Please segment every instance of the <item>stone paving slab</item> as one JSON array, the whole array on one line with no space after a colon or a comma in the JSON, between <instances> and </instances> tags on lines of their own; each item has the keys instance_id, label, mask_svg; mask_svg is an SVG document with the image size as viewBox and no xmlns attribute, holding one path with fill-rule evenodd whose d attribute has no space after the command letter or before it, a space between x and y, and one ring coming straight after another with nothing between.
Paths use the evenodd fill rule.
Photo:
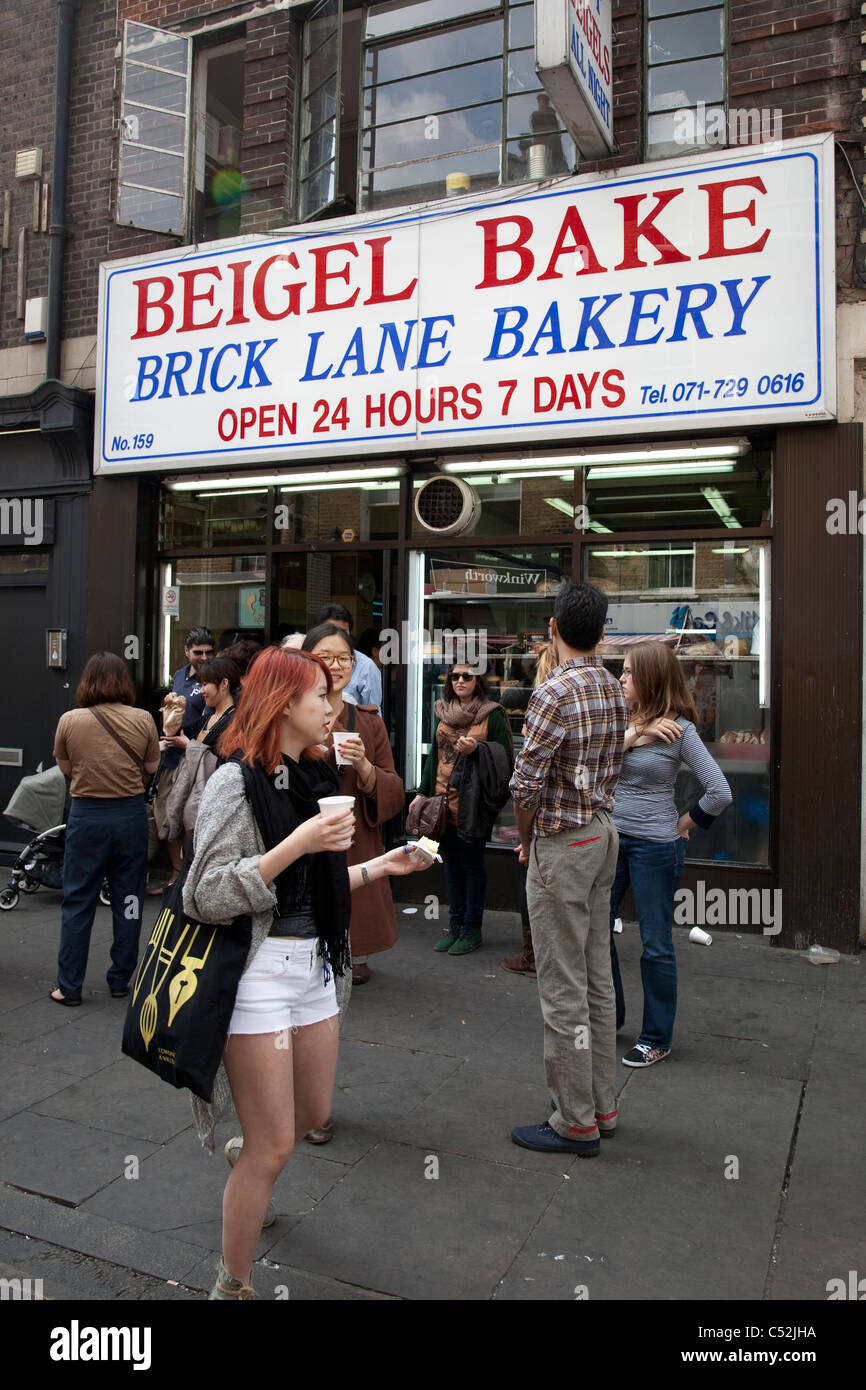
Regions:
<instances>
[{"instance_id":1,"label":"stone paving slab","mask_svg":"<svg viewBox=\"0 0 866 1390\"><path fill-rule=\"evenodd\" d=\"M2 1090L0 1094L0 1121L5 1119L57 1093L63 1094L64 1088L74 1083L75 1077L55 1067L31 1066L17 1060L12 1056L0 1056L0 1070L2 1074Z\"/></svg>"},{"instance_id":2,"label":"stone paving slab","mask_svg":"<svg viewBox=\"0 0 866 1390\"><path fill-rule=\"evenodd\" d=\"M822 1231L817 1235L814 1227L805 1228L789 1218L786 1220L779 1247L776 1265L770 1288L770 1298L775 1301L792 1300L825 1301L834 1293L834 1301L851 1301L852 1286L857 1289L856 1298L861 1302L866 1296L866 1262L863 1238L829 1235ZM843 1280L843 1289L836 1284L828 1288L829 1280ZM802 1318L797 1318L798 1323L808 1323L808 1316L805 1312Z\"/></svg>"},{"instance_id":3,"label":"stone paving slab","mask_svg":"<svg viewBox=\"0 0 866 1390\"><path fill-rule=\"evenodd\" d=\"M191 1124L191 1113L188 1092L175 1089L127 1057L121 1056L94 1075L72 1083L62 1092L31 1107L35 1113L68 1120L113 1134L129 1136L132 1141L141 1139L157 1144L165 1143Z\"/></svg>"},{"instance_id":4,"label":"stone paving slab","mask_svg":"<svg viewBox=\"0 0 866 1390\"><path fill-rule=\"evenodd\" d=\"M373 1149L286 1239L272 1248L269 1259L312 1273L326 1274L351 1284L412 1299L488 1299L541 1215L562 1180L502 1165L456 1156L441 1160L439 1178L425 1179L426 1154L423 1148L388 1143Z\"/></svg>"},{"instance_id":5,"label":"stone paving slab","mask_svg":"<svg viewBox=\"0 0 866 1390\"><path fill-rule=\"evenodd\" d=\"M128 1138L71 1122L24 1111L0 1123L0 1181L76 1206L118 1176L123 1170L125 1158L130 1151ZM153 1146L138 1140L135 1152L142 1158L152 1151Z\"/></svg>"},{"instance_id":6,"label":"stone paving slab","mask_svg":"<svg viewBox=\"0 0 866 1390\"><path fill-rule=\"evenodd\" d=\"M114 1264L164 1280L174 1279L180 1282L201 1260L201 1248L162 1234L155 1234L125 1225L8 1187L0 1187L0 1229L21 1233L51 1245L109 1261Z\"/></svg>"},{"instance_id":7,"label":"stone paving slab","mask_svg":"<svg viewBox=\"0 0 866 1390\"><path fill-rule=\"evenodd\" d=\"M269 1256L266 1264L258 1258L253 1267L252 1282L259 1297L264 1300L283 1300L291 1302L308 1301L395 1301L394 1297L329 1278L311 1275L286 1265L274 1265ZM186 1277L187 1289L209 1292L213 1285L217 1270L217 1258L212 1255L203 1259Z\"/></svg>"},{"instance_id":8,"label":"stone paving slab","mask_svg":"<svg viewBox=\"0 0 866 1390\"><path fill-rule=\"evenodd\" d=\"M15 1264L0 1263L0 1277L41 1280L43 1299L60 1302L95 1301L191 1301L200 1297L197 1291L170 1284L165 1280L135 1273L125 1267L59 1248L20 1235L0 1233L0 1261L15 1260Z\"/></svg>"}]
</instances>

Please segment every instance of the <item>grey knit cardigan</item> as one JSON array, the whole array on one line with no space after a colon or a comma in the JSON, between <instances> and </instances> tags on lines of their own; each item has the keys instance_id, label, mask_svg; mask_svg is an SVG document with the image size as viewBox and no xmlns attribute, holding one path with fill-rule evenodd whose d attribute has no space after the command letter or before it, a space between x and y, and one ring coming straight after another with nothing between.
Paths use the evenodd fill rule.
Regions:
<instances>
[{"instance_id":1,"label":"grey knit cardigan","mask_svg":"<svg viewBox=\"0 0 866 1390\"><path fill-rule=\"evenodd\" d=\"M245 971L267 935L273 922L276 894L273 885L265 885L258 868L258 860L265 851L246 793L241 768L235 763L225 763L209 779L201 799L195 828L194 855L183 891L184 909L191 918L206 923L224 923L243 913L252 915L252 938ZM202 1146L213 1153L215 1124L236 1117L227 1074L221 1062L216 1078L211 1104L192 1096L193 1115Z\"/></svg>"}]
</instances>

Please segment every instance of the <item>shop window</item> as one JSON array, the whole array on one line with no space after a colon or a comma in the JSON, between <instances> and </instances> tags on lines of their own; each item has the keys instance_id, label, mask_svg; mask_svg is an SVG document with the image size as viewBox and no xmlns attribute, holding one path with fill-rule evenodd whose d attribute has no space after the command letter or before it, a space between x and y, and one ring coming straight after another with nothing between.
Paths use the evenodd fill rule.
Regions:
<instances>
[{"instance_id":1,"label":"shop window","mask_svg":"<svg viewBox=\"0 0 866 1390\"><path fill-rule=\"evenodd\" d=\"M693 467L686 462L672 462L665 465L589 467L584 470L587 520L585 529L598 533L724 528L734 530L768 524L771 516L771 456L768 450L755 449L741 457Z\"/></svg>"},{"instance_id":2,"label":"shop window","mask_svg":"<svg viewBox=\"0 0 866 1390\"><path fill-rule=\"evenodd\" d=\"M656 591L692 590L694 583L694 547L673 546L669 544L661 544L648 547L649 552L646 557L646 589Z\"/></svg>"},{"instance_id":3,"label":"shop window","mask_svg":"<svg viewBox=\"0 0 866 1390\"><path fill-rule=\"evenodd\" d=\"M163 567L163 586L176 588L179 596L178 616L164 616L160 667L164 684L170 684L173 672L185 664L184 637L195 626L207 626L214 635L217 651L241 638L250 638L264 642L266 587L266 564L264 555L187 558L167 562Z\"/></svg>"},{"instance_id":4,"label":"shop window","mask_svg":"<svg viewBox=\"0 0 866 1390\"><path fill-rule=\"evenodd\" d=\"M519 471L466 474L464 481L472 490L477 500L476 516L471 533L475 537L503 535L526 536L572 536L574 527L575 470L566 466L559 469L543 470L533 469L528 476ZM429 537L429 530L419 518L413 506L413 536ZM423 485L423 479L416 479L415 492Z\"/></svg>"},{"instance_id":5,"label":"shop window","mask_svg":"<svg viewBox=\"0 0 866 1390\"><path fill-rule=\"evenodd\" d=\"M166 550L209 549L250 544L264 544L266 540L268 492L266 488L244 488L240 483L236 489L208 490L205 484L199 492L176 492L166 490L163 495L161 548Z\"/></svg>"},{"instance_id":6,"label":"shop window","mask_svg":"<svg viewBox=\"0 0 866 1390\"><path fill-rule=\"evenodd\" d=\"M769 670L769 542L735 539L696 541L692 547L693 585L664 597L641 588L643 565L654 558L651 546L588 545L584 549L584 576L608 593L610 603L601 653L609 670L621 676L625 651L638 640L660 641L673 647L681 662L698 711L698 732L730 782L734 804L705 832L695 833L687 845L687 858L767 865L769 860L770 773ZM690 773L682 772L677 787L677 805L684 810L702 794Z\"/></svg>"},{"instance_id":7,"label":"shop window","mask_svg":"<svg viewBox=\"0 0 866 1390\"><path fill-rule=\"evenodd\" d=\"M120 223L183 237L187 223L187 200L190 92L192 43L190 38L126 20L124 25L120 155L117 219Z\"/></svg>"},{"instance_id":8,"label":"shop window","mask_svg":"<svg viewBox=\"0 0 866 1390\"><path fill-rule=\"evenodd\" d=\"M409 671L406 786L415 788L433 736L435 702L442 696L445 678L451 662L462 659L483 670L491 683L491 698L505 705L516 753L522 745L523 718L531 694L539 647L546 641L556 592L563 580L572 576L571 545L559 547L501 547L430 550L413 554L409 567L421 582L410 581L409 614L405 637L410 646L402 654ZM513 806L509 800L492 830L491 843L513 848L518 839Z\"/></svg>"},{"instance_id":9,"label":"shop window","mask_svg":"<svg viewBox=\"0 0 866 1390\"><path fill-rule=\"evenodd\" d=\"M724 5L713 0L648 0L645 24L645 89L647 94L646 149L647 158L673 157L709 148L717 129L726 125L726 19Z\"/></svg>"},{"instance_id":10,"label":"shop window","mask_svg":"<svg viewBox=\"0 0 866 1390\"><path fill-rule=\"evenodd\" d=\"M245 187L240 166L243 123L244 53L242 41L204 49L195 54L195 90L193 94L193 40L183 35L128 21L124 25L122 106L117 219L120 223L202 241L234 236L240 233L241 205ZM194 106L194 121L191 126L190 113Z\"/></svg>"},{"instance_id":11,"label":"shop window","mask_svg":"<svg viewBox=\"0 0 866 1390\"><path fill-rule=\"evenodd\" d=\"M278 491L275 519L275 541L280 544L317 540L347 543L397 539L399 524L400 487L378 481L371 481L367 483L302 485L288 486Z\"/></svg>"}]
</instances>

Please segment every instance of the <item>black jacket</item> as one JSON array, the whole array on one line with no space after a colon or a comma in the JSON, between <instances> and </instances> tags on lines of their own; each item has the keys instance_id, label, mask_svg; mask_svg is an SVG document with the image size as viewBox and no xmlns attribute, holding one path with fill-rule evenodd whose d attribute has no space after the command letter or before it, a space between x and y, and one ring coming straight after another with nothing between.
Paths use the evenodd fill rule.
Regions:
<instances>
[{"instance_id":1,"label":"black jacket","mask_svg":"<svg viewBox=\"0 0 866 1390\"><path fill-rule=\"evenodd\" d=\"M482 740L472 755L458 755L449 783L457 789L459 799L457 829L458 837L464 840L487 839L497 815L509 798L509 782L512 770L511 761L500 743Z\"/></svg>"}]
</instances>

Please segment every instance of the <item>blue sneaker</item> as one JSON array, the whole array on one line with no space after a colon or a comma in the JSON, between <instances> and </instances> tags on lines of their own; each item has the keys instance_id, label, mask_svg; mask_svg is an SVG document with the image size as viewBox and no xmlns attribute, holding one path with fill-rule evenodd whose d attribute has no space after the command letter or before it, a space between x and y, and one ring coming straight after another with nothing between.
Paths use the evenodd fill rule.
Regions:
<instances>
[{"instance_id":1,"label":"blue sneaker","mask_svg":"<svg viewBox=\"0 0 866 1390\"><path fill-rule=\"evenodd\" d=\"M600 1151L601 1146L599 1137L591 1140L573 1140L562 1137L546 1122L540 1124L513 1128L511 1135L512 1142L522 1147L541 1152L571 1153L583 1157L596 1156Z\"/></svg>"}]
</instances>

